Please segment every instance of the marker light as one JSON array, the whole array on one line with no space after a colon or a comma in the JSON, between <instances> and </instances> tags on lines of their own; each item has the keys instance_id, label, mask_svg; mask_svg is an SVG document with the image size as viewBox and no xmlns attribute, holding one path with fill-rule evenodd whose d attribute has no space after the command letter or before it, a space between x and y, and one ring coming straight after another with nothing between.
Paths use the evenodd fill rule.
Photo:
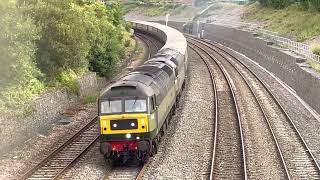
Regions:
<instances>
[{"instance_id":1,"label":"marker light","mask_svg":"<svg viewBox=\"0 0 320 180\"><path fill-rule=\"evenodd\" d=\"M125 135L127 139L130 139L131 138L131 134L129 133Z\"/></svg>"},{"instance_id":2,"label":"marker light","mask_svg":"<svg viewBox=\"0 0 320 180\"><path fill-rule=\"evenodd\" d=\"M135 125L135 123L131 123L131 126L134 127Z\"/></svg>"},{"instance_id":3,"label":"marker light","mask_svg":"<svg viewBox=\"0 0 320 180\"><path fill-rule=\"evenodd\" d=\"M113 127L116 128L117 126L116 122L114 125L113 123Z\"/></svg>"},{"instance_id":4,"label":"marker light","mask_svg":"<svg viewBox=\"0 0 320 180\"><path fill-rule=\"evenodd\" d=\"M136 139L139 140L140 138L141 137L137 136Z\"/></svg>"}]
</instances>

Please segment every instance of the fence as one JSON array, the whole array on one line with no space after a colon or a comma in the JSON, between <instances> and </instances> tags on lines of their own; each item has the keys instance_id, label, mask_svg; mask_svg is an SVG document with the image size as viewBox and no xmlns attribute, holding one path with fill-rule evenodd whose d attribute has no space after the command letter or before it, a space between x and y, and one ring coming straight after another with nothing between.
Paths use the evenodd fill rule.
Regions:
<instances>
[{"instance_id":1,"label":"fence","mask_svg":"<svg viewBox=\"0 0 320 180\"><path fill-rule=\"evenodd\" d=\"M257 24L248 23L242 22L224 22L215 20L208 18L201 18L200 21L202 23L209 23L227 27L237 28L243 30L257 33L281 46L285 47L303 56L320 64L320 56L312 53L310 46L302 43L297 42L287 38L279 36L277 33L271 31L260 29Z\"/></svg>"}]
</instances>

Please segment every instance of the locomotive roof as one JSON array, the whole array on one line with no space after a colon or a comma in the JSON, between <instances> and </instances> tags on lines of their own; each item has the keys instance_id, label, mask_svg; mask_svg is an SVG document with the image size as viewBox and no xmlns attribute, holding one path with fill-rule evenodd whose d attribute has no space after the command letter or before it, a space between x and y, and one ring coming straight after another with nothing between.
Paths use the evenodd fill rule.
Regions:
<instances>
[{"instance_id":1,"label":"locomotive roof","mask_svg":"<svg viewBox=\"0 0 320 180\"><path fill-rule=\"evenodd\" d=\"M170 80L170 76L172 75L173 70L169 68L167 64L159 62L151 62L138 67L134 71L124 76L120 80L113 84L107 89L103 92L100 98L105 99L115 98L128 96L135 97L143 97L162 94L166 94L168 89L167 88L169 81L173 81L173 79ZM160 98L159 101L163 100ZM160 96L161 97L165 96Z\"/></svg>"},{"instance_id":2,"label":"locomotive roof","mask_svg":"<svg viewBox=\"0 0 320 180\"><path fill-rule=\"evenodd\" d=\"M185 54L186 52L187 46L187 42L185 38L182 33L181 33L177 30L168 26L167 26L157 23L142 21L138 21L138 20L136 21L131 21L134 23L142 24L157 28L158 29L164 33L166 34L167 38L166 44L163 46L161 50L164 49L172 49L177 51L182 54Z\"/></svg>"},{"instance_id":3,"label":"locomotive roof","mask_svg":"<svg viewBox=\"0 0 320 180\"><path fill-rule=\"evenodd\" d=\"M155 93L154 92L150 87L145 84L147 83L142 83L143 80L147 80L145 81L147 82L151 80L148 80L148 76L140 76L141 80L138 81L133 79L134 78L130 77L130 80L122 80L118 81L105 90L100 97L102 99L122 98L123 97L142 97L151 96Z\"/></svg>"}]
</instances>

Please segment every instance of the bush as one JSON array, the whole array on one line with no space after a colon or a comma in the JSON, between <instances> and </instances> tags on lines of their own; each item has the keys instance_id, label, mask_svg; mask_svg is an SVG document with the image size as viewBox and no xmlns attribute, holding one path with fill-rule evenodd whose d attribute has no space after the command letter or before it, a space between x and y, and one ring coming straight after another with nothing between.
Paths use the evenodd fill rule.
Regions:
<instances>
[{"instance_id":1,"label":"bush","mask_svg":"<svg viewBox=\"0 0 320 180\"><path fill-rule=\"evenodd\" d=\"M290 1L288 0L268 0L268 3L267 1L268 6L272 7L276 9L282 9L289 6L290 5Z\"/></svg>"},{"instance_id":2,"label":"bush","mask_svg":"<svg viewBox=\"0 0 320 180\"><path fill-rule=\"evenodd\" d=\"M36 49L35 41L39 39L39 30L32 19L23 15L22 9L16 7L15 1L0 1L0 64L1 62L0 71L0 109L2 113L9 108L24 104L26 102L43 91L44 87L43 83L38 80L42 78L42 76L34 61Z\"/></svg>"},{"instance_id":3,"label":"bush","mask_svg":"<svg viewBox=\"0 0 320 180\"><path fill-rule=\"evenodd\" d=\"M131 38L129 33L125 31L129 26L124 22L114 20L121 15L121 10L117 5L113 6L113 9L107 9L102 5L97 3L86 6L86 11L88 12L88 16L86 16L86 21L87 27L91 32L88 37L91 41L91 48L88 56L90 64L90 70L97 72L98 75L106 77L110 77L115 71L117 66L125 56L125 46L127 41Z\"/></svg>"},{"instance_id":4,"label":"bush","mask_svg":"<svg viewBox=\"0 0 320 180\"><path fill-rule=\"evenodd\" d=\"M311 51L315 54L320 56L320 45L312 45L311 47Z\"/></svg>"},{"instance_id":5,"label":"bush","mask_svg":"<svg viewBox=\"0 0 320 180\"><path fill-rule=\"evenodd\" d=\"M71 70L67 70L67 71L62 72L57 76L56 81L58 84L59 85L67 88L68 91L72 93L78 94L80 89L80 86L77 80L77 76L75 72Z\"/></svg>"},{"instance_id":6,"label":"bush","mask_svg":"<svg viewBox=\"0 0 320 180\"><path fill-rule=\"evenodd\" d=\"M41 29L41 37L37 44L38 48L36 61L38 66L44 74L46 74L47 78L54 78L60 73L65 70L71 69L75 71L88 68L88 63L87 56L90 48L90 44L87 38L87 30L84 23L82 11L78 6L74 5L73 0L56 1L46 0L42 0L27 6L26 11L36 22Z\"/></svg>"},{"instance_id":7,"label":"bush","mask_svg":"<svg viewBox=\"0 0 320 180\"><path fill-rule=\"evenodd\" d=\"M310 5L309 9L313 10L320 11L320 0L308 0L310 1Z\"/></svg>"},{"instance_id":8,"label":"bush","mask_svg":"<svg viewBox=\"0 0 320 180\"><path fill-rule=\"evenodd\" d=\"M307 62L311 67L312 68L318 72L320 73L320 64L312 60L307 60Z\"/></svg>"},{"instance_id":9,"label":"bush","mask_svg":"<svg viewBox=\"0 0 320 180\"><path fill-rule=\"evenodd\" d=\"M304 10L308 10L310 5L308 4L310 4L309 1L310 0L300 0L300 4L301 6Z\"/></svg>"},{"instance_id":10,"label":"bush","mask_svg":"<svg viewBox=\"0 0 320 180\"><path fill-rule=\"evenodd\" d=\"M83 100L85 104L92 104L96 102L97 98L97 96L95 95L88 95L90 96L85 96Z\"/></svg>"}]
</instances>

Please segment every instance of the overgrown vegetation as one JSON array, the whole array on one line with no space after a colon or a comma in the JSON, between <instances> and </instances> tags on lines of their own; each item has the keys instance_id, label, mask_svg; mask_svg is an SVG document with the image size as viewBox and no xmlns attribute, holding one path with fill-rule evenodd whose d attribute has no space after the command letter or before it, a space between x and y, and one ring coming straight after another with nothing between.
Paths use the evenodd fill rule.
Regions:
<instances>
[{"instance_id":1,"label":"overgrown vegetation","mask_svg":"<svg viewBox=\"0 0 320 180\"><path fill-rule=\"evenodd\" d=\"M307 60L307 63L315 70L320 73L320 64L312 60Z\"/></svg>"},{"instance_id":2,"label":"overgrown vegetation","mask_svg":"<svg viewBox=\"0 0 320 180\"><path fill-rule=\"evenodd\" d=\"M293 4L296 4L303 8L304 10L308 10L315 11L313 10L320 11L320 0L251 0L251 2L253 2L257 1L264 7L271 7L277 9L282 9L287 7Z\"/></svg>"},{"instance_id":3,"label":"overgrown vegetation","mask_svg":"<svg viewBox=\"0 0 320 180\"><path fill-rule=\"evenodd\" d=\"M65 0L61 1L51 0L4 0L0 2L0 60L1 64L0 71L0 111L3 112L8 109L22 105L49 87L63 86L72 92L77 92L79 88L79 84L74 80L90 70L96 72L101 76L110 76L125 55L127 46L130 46L131 36L129 32L130 26L124 21L121 7L117 1L108 1L105 3L93 0Z\"/></svg>"},{"instance_id":4,"label":"overgrown vegetation","mask_svg":"<svg viewBox=\"0 0 320 180\"><path fill-rule=\"evenodd\" d=\"M319 44L315 44L311 46L311 51L315 54L320 56L320 45Z\"/></svg>"},{"instance_id":5,"label":"overgrown vegetation","mask_svg":"<svg viewBox=\"0 0 320 180\"><path fill-rule=\"evenodd\" d=\"M87 96L86 96L83 98L84 104L92 104L96 102L97 98L97 96L95 95L89 95Z\"/></svg>"},{"instance_id":6,"label":"overgrown vegetation","mask_svg":"<svg viewBox=\"0 0 320 180\"><path fill-rule=\"evenodd\" d=\"M167 14L176 15L174 14L179 14L189 6L180 4L172 3L168 3L165 1L157 0L159 1L150 1L144 0L146 1L131 1L125 4L123 10L124 13L127 13L131 11L140 11L147 16L162 16Z\"/></svg>"},{"instance_id":7,"label":"overgrown vegetation","mask_svg":"<svg viewBox=\"0 0 320 180\"><path fill-rule=\"evenodd\" d=\"M320 12L311 11L305 10L298 4L294 4L290 6L283 9L275 9L271 7L264 7L256 3L248 6L244 15L244 16L250 20L256 20L264 22L264 28L295 38L299 41L303 41L311 38L316 36L320 34L320 25L319 21L320 17Z\"/></svg>"}]
</instances>

